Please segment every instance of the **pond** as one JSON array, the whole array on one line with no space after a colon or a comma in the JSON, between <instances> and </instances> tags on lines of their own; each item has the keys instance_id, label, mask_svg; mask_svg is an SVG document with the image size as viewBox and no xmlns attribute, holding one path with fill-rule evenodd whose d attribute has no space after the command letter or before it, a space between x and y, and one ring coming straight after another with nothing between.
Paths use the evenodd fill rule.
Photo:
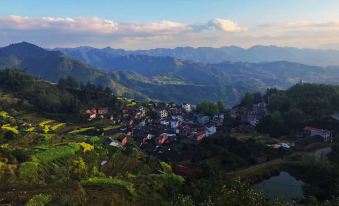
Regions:
<instances>
[{"instance_id":1,"label":"pond","mask_svg":"<svg viewBox=\"0 0 339 206\"><path fill-rule=\"evenodd\" d=\"M289 174L290 173L284 172L283 171L277 176L273 176L253 186L254 189L258 191L264 192L269 198L273 199L277 198L287 200L300 199L304 199L303 187L304 183L303 181L298 180L294 177Z\"/></svg>"}]
</instances>

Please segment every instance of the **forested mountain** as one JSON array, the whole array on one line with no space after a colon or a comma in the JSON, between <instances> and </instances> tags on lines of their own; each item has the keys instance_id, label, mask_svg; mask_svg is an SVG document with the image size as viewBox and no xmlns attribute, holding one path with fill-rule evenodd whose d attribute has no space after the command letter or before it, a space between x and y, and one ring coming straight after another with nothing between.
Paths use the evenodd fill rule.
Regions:
<instances>
[{"instance_id":1,"label":"forested mountain","mask_svg":"<svg viewBox=\"0 0 339 206\"><path fill-rule=\"evenodd\" d=\"M71 77L80 82L87 83L87 82L111 88L117 93L124 92L133 93L112 80L106 73L98 69L94 66L87 64L73 58L66 56L60 52L47 50L26 42L15 44L13 44L6 47L0 48L0 69L11 68L23 69L33 75L49 81L56 82L63 78ZM137 94L133 96L139 97Z\"/></svg>"},{"instance_id":2,"label":"forested mountain","mask_svg":"<svg viewBox=\"0 0 339 206\"><path fill-rule=\"evenodd\" d=\"M267 87L287 88L300 81L311 82L331 83L338 84L339 71L336 67L326 68L315 66L311 66L283 61L278 62L258 63L243 63L239 62L235 63L203 64L162 56L154 56L140 55L140 50L131 54L123 50L113 50L109 48L99 50L88 47L83 47L78 49L66 49L65 53L81 60L95 65L108 72L113 71L113 79L126 87L139 91L152 99L156 99L164 101L198 102L204 99L210 99L214 101L221 97L227 104L231 105L237 102L240 97L247 91L264 91ZM233 50L238 52L239 48L232 47ZM193 55L195 51L191 49Z\"/></svg>"},{"instance_id":3,"label":"forested mountain","mask_svg":"<svg viewBox=\"0 0 339 206\"><path fill-rule=\"evenodd\" d=\"M100 54L87 47L80 48L81 58L74 54L70 58L58 51L49 51L28 43L21 43L8 46L0 49L0 68L13 67L25 69L30 73L41 78L55 82L61 78L72 77L81 82L89 82L112 88L117 94L138 99L144 99L148 98L161 101L186 102L197 103L205 99L213 101L222 100L228 105L235 105L245 92L265 91L269 87L286 88L300 81L337 84L339 77L339 69L335 67L327 67L310 66L285 61L266 63L231 63L205 64L168 57L159 57L143 55L116 55L109 53L110 49L99 50ZM81 62L81 60L94 65L93 66Z\"/></svg>"},{"instance_id":4,"label":"forested mountain","mask_svg":"<svg viewBox=\"0 0 339 206\"><path fill-rule=\"evenodd\" d=\"M335 65L339 65L339 51L335 50L307 49L301 49L289 47L263 46L256 46L246 49L234 46L227 47L216 48L206 47L195 48L191 47L178 47L173 49L159 48L155 49L130 51L121 49L113 49L109 47L103 49L99 49L88 47L83 47L67 49L56 49L68 55L95 65L100 62L104 62L107 57L111 55L117 56L136 55L140 55L170 57L204 63L208 64L213 63L220 63L228 61L231 62L248 62L255 63L281 61L287 61L311 65L324 66Z\"/></svg>"}]
</instances>

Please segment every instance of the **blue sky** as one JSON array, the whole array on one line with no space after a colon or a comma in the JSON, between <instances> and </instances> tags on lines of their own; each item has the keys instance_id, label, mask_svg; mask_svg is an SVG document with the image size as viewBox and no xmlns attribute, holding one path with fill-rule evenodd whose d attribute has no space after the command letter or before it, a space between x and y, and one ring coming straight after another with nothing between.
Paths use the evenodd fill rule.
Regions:
<instances>
[{"instance_id":1,"label":"blue sky","mask_svg":"<svg viewBox=\"0 0 339 206\"><path fill-rule=\"evenodd\" d=\"M161 47L190 46L222 46L234 44L246 47L258 44L275 44L283 46L310 47L315 47L338 44L339 40L335 39L336 33L332 33L331 37L325 35L323 40L312 41L311 38L330 32L337 31L337 26L333 27L339 20L339 0L333 0L189 0L0 0L0 34L3 40L0 39L0 45L15 41L25 40L39 43L46 47L87 45L98 46L117 46L131 49ZM108 20L114 22L108 32L107 24L92 28L84 28L90 26L85 24L86 18L93 18L98 17L97 21L92 20L91 23ZM74 31L70 28L84 26L82 30ZM76 23L69 21L63 21L60 19L73 19ZM39 28L38 24L48 24L48 26ZM52 34L56 32L61 36L54 38ZM21 35L10 33L21 30ZM24 24L32 26L22 30ZM16 29L9 24L19 24ZM11 18L12 16L21 17L26 19ZM104 31L95 33L95 29ZM41 20L48 16L49 20ZM322 31L326 25L328 30Z\"/></svg>"},{"instance_id":2,"label":"blue sky","mask_svg":"<svg viewBox=\"0 0 339 206\"><path fill-rule=\"evenodd\" d=\"M0 15L19 15L35 17L41 17L46 16L59 17L95 16L122 21L134 21L149 22L163 20L165 19L190 23L207 20L217 17L229 19L230 18L249 24L258 23L265 21L304 20L328 20L334 17L339 17L339 1L335 0L53 0L0 0Z\"/></svg>"}]
</instances>

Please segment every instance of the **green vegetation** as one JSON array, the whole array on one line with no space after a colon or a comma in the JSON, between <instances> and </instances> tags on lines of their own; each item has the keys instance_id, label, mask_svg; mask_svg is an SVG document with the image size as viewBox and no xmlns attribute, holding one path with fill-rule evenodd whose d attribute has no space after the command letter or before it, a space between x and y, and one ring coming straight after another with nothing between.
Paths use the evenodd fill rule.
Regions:
<instances>
[{"instance_id":1,"label":"green vegetation","mask_svg":"<svg viewBox=\"0 0 339 206\"><path fill-rule=\"evenodd\" d=\"M185 161L168 161L164 155L147 154L138 147L139 141L136 136L128 145L119 150L103 143L107 137L102 136L102 131L119 130L122 125L110 125L108 119L89 121L70 118L68 115L80 114L83 109L102 105L109 101L114 116L122 115L120 110L125 108L134 101L123 98L117 99L102 88L83 85L67 78L55 86L37 79L24 78L27 74L21 71L0 71L0 76L6 74L14 86L8 88L0 82L4 92L24 99L22 103L13 106L5 105L1 110L0 123L3 128L13 128L0 131L0 204L25 205L139 205L182 206L186 205L195 206L209 205L218 206L248 205L279 206L292 205L283 201L270 200L263 194L252 190L250 183L261 180L283 169L304 181L306 195L314 197L303 201L295 201L294 205L327 205L335 205L339 202L334 197L339 197L339 191L335 180L339 179L338 145L333 145L334 152L329 159L322 162L311 160L310 154L267 147L266 144L273 144L280 141L282 137L273 138L268 135L256 132L238 133L230 135L226 133L206 139L198 144L178 144L173 146L168 159L182 155ZM31 97L32 91L57 92L53 94L64 94L79 103L73 113L60 115L59 108L50 107L39 108L40 96L39 92ZM285 107L278 105L279 101L275 99L290 91L271 91L270 119L287 124ZM302 123L317 122L319 116L327 116L336 110L336 96L329 96L332 90L328 90L328 98L321 96L334 104L323 104L331 109L307 115ZM221 101L216 103L205 101L199 105L199 111L204 114L212 115L223 111L224 105ZM289 94L287 98L288 102L304 112L308 105L319 105L312 102L307 104L301 100ZM247 106L257 102L257 95L248 95L242 105ZM178 166L182 164L193 174L179 175ZM45 100L58 102L64 97ZM118 133L108 137L117 138L122 134ZM27 81L25 88L20 84ZM263 99L267 100L269 96L265 95ZM263 156L265 162L260 162Z\"/></svg>"},{"instance_id":2,"label":"green vegetation","mask_svg":"<svg viewBox=\"0 0 339 206\"><path fill-rule=\"evenodd\" d=\"M50 195L40 194L38 195L36 195L30 199L26 205L27 206L44 206L48 205L48 204L51 200L52 199Z\"/></svg>"},{"instance_id":3,"label":"green vegetation","mask_svg":"<svg viewBox=\"0 0 339 206\"><path fill-rule=\"evenodd\" d=\"M113 130L121 128L121 125L114 125L110 126L103 128L103 131L106 131Z\"/></svg>"},{"instance_id":4,"label":"green vegetation","mask_svg":"<svg viewBox=\"0 0 339 206\"><path fill-rule=\"evenodd\" d=\"M216 103L209 102L208 100L205 100L198 104L197 107L198 112L203 113L201 114L212 116L221 113L224 109L224 103L221 101L219 101Z\"/></svg>"},{"instance_id":5,"label":"green vegetation","mask_svg":"<svg viewBox=\"0 0 339 206\"><path fill-rule=\"evenodd\" d=\"M279 136L292 134L306 126L310 126L333 130L338 126L326 120L330 115L339 110L339 87L330 85L306 84L301 83L296 85L285 91L274 89L269 89L263 98L269 103L268 108L271 114L267 116L257 125L257 130L261 132L270 134L272 136Z\"/></svg>"},{"instance_id":6,"label":"green vegetation","mask_svg":"<svg viewBox=\"0 0 339 206\"><path fill-rule=\"evenodd\" d=\"M8 114L8 113L4 111L0 111L0 117L4 119L8 119L12 117Z\"/></svg>"},{"instance_id":7,"label":"green vegetation","mask_svg":"<svg viewBox=\"0 0 339 206\"><path fill-rule=\"evenodd\" d=\"M19 169L19 178L25 182L27 184L36 184L40 182L39 173L39 164L36 162L23 162L25 163L20 164Z\"/></svg>"},{"instance_id":8,"label":"green vegetation","mask_svg":"<svg viewBox=\"0 0 339 206\"><path fill-rule=\"evenodd\" d=\"M32 158L35 161L46 163L57 159L64 158L71 156L73 156L76 152L80 150L80 145L76 143L70 143L67 145L62 145L53 147L41 152L36 153Z\"/></svg>"},{"instance_id":9,"label":"green vegetation","mask_svg":"<svg viewBox=\"0 0 339 206\"><path fill-rule=\"evenodd\" d=\"M18 131L17 127L13 127L8 124L4 125L1 126L1 130L2 130L6 132L10 132L14 134L15 135L19 135L19 131Z\"/></svg>"},{"instance_id":10,"label":"green vegetation","mask_svg":"<svg viewBox=\"0 0 339 206\"><path fill-rule=\"evenodd\" d=\"M0 70L0 89L14 94L19 98L29 101L35 108L35 110L48 113L58 113L73 119L79 118L80 114L89 107L94 106L107 106L114 107L116 102L111 90L107 88L105 89L100 86L93 85L89 83L85 84L77 82L73 78L61 79L57 85L41 80L31 76L22 70L10 69ZM47 127L51 122L47 120L41 123L40 127L45 130L46 133L49 132L49 126ZM21 107L21 109L26 106L21 99L16 105L12 105L12 107ZM8 115L2 112L2 116L7 117ZM56 129L61 126L59 125Z\"/></svg>"},{"instance_id":11,"label":"green vegetation","mask_svg":"<svg viewBox=\"0 0 339 206\"><path fill-rule=\"evenodd\" d=\"M136 193L135 188L133 184L123 180L116 178L107 178L97 177L93 177L86 180L82 180L80 183L85 186L89 186L108 187L115 187L113 186L121 187L127 190L131 195L135 195Z\"/></svg>"}]
</instances>

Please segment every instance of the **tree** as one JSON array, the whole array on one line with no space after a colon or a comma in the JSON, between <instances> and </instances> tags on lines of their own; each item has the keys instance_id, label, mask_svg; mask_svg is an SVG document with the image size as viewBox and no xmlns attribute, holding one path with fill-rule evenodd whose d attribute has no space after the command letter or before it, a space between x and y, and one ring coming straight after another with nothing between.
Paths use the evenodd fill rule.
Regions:
<instances>
[{"instance_id":1,"label":"tree","mask_svg":"<svg viewBox=\"0 0 339 206\"><path fill-rule=\"evenodd\" d=\"M218 101L217 104L219 112L222 112L224 110L225 106L223 101Z\"/></svg>"}]
</instances>

